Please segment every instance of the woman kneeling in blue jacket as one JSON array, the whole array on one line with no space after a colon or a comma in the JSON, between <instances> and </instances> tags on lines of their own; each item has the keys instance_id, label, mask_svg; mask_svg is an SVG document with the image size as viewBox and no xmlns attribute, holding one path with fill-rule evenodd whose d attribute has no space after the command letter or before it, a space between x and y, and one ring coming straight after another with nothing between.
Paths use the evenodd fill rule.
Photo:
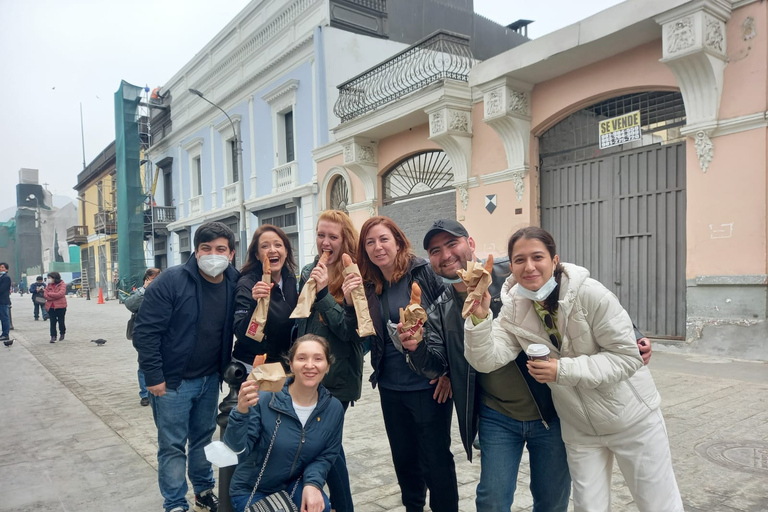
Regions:
<instances>
[{"instance_id":1,"label":"woman kneeling in blue jacket","mask_svg":"<svg viewBox=\"0 0 768 512\"><path fill-rule=\"evenodd\" d=\"M328 342L320 336L308 334L299 338L289 350L288 357L292 376L280 392L259 392L256 381L246 381L240 388L237 407L232 410L223 442L238 454L239 460L232 479L230 490L231 499L235 512L243 512L249 505L270 494L286 489L301 512L330 511L330 503L322 490L328 471L340 452L343 424L343 410L340 402L320 384L333 362ZM274 441L265 470L254 492L257 480L274 434Z\"/></svg>"}]
</instances>

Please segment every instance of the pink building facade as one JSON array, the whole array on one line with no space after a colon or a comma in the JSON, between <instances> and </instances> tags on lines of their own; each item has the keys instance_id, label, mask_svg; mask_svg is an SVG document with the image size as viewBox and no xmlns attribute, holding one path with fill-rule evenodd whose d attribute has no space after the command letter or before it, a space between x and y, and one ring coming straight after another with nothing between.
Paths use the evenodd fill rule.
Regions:
<instances>
[{"instance_id":1,"label":"pink building facade","mask_svg":"<svg viewBox=\"0 0 768 512\"><path fill-rule=\"evenodd\" d=\"M562 260L580 264L615 292L641 329L679 349L768 360L768 225L768 161L768 4L746 0L631 0L480 63L470 62L468 74L452 73L422 85L402 80L404 93L389 101L366 105L373 92L392 89L404 64L385 62L391 69L387 83L373 84L363 75L347 84L350 101L336 109L343 121L334 131L335 142L315 150L320 209L344 207L358 226L371 215L382 214L395 218L420 250L422 236L435 217L453 216L465 225L477 243L479 256L506 255L506 240L519 227L538 224L554 233ZM451 48L431 53L432 67L457 65Z\"/></svg>"}]
</instances>

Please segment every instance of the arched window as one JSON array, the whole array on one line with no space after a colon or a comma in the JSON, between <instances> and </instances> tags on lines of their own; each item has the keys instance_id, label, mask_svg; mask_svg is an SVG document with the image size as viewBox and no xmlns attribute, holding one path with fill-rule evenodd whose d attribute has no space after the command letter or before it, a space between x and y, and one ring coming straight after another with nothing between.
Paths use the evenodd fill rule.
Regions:
<instances>
[{"instance_id":1,"label":"arched window","mask_svg":"<svg viewBox=\"0 0 768 512\"><path fill-rule=\"evenodd\" d=\"M332 183L330 188L329 209L339 210L348 213L347 207L350 201L348 187L345 179L341 176L337 176Z\"/></svg>"},{"instance_id":2,"label":"arched window","mask_svg":"<svg viewBox=\"0 0 768 512\"><path fill-rule=\"evenodd\" d=\"M399 199L429 194L450 189L453 178L452 165L447 155L441 150L430 150L406 158L397 163L383 175L383 200L385 204Z\"/></svg>"}]
</instances>

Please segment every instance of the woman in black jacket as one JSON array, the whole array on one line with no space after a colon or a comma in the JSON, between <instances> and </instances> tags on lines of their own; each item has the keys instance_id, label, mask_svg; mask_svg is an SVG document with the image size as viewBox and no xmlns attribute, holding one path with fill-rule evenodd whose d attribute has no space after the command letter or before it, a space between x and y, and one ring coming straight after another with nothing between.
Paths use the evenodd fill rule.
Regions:
<instances>
[{"instance_id":1,"label":"woman in black jacket","mask_svg":"<svg viewBox=\"0 0 768 512\"><path fill-rule=\"evenodd\" d=\"M426 501L426 488L430 489L430 507L433 511L454 512L458 510L458 494L454 460L450 450L451 400L440 403L434 398L435 386L426 378L415 373L408 365L408 352L403 348L396 331L399 320L399 309L405 307L410 301L411 284L416 280L422 291L422 305L425 309L441 295L444 285L425 260L414 255L410 243L398 226L389 217L377 216L369 219L362 225L358 253L358 264L365 284L370 314L376 331L371 342L372 383L379 386L383 416L403 503L407 512L422 512Z\"/></svg>"},{"instance_id":2,"label":"woman in black jacket","mask_svg":"<svg viewBox=\"0 0 768 512\"><path fill-rule=\"evenodd\" d=\"M243 363L250 373L255 356L261 354L267 354L267 362L284 362L284 357L290 346L294 320L289 318L297 303L298 298L297 285L295 276L296 268L290 243L284 232L276 226L266 224L261 226L254 232L236 290L234 321L234 330L236 338L232 359ZM264 339L260 341L250 338L245 334L258 301L269 296L270 300L267 320L264 326ZM266 257L270 261L272 284L262 282L263 271L262 260Z\"/></svg>"}]
</instances>

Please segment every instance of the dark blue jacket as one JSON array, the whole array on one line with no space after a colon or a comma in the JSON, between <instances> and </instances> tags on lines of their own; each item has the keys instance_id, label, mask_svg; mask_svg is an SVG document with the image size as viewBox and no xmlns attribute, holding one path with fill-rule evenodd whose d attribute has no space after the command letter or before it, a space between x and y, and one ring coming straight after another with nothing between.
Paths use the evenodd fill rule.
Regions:
<instances>
[{"instance_id":1,"label":"dark blue jacket","mask_svg":"<svg viewBox=\"0 0 768 512\"><path fill-rule=\"evenodd\" d=\"M162 272L145 291L144 300L137 316L133 332L133 344L139 354L139 367L144 373L147 387L166 382L166 389L177 389L181 383L183 373L193 352L197 336L198 321L205 319L201 298L203 277L198 269L196 257L193 253L185 264L176 266ZM239 273L231 265L223 272L227 290L226 319L232 318L234 311L234 293ZM224 368L231 358L233 334L231 321L225 321L223 328L221 357L219 373L221 379Z\"/></svg>"},{"instance_id":2,"label":"dark blue jacket","mask_svg":"<svg viewBox=\"0 0 768 512\"><path fill-rule=\"evenodd\" d=\"M342 437L344 412L340 402L321 385L318 389L318 401L315 409L303 428L295 413L288 387L292 379L288 379L283 389L279 393L260 392L258 405L249 408L249 414L240 414L236 408L232 409L223 442L238 454L239 461L231 481L230 496L249 495L252 491L274 432L279 413L281 421L266 468L257 492L269 494L285 489L288 484L303 474L304 484L323 489L328 471L340 452Z\"/></svg>"}]
</instances>

